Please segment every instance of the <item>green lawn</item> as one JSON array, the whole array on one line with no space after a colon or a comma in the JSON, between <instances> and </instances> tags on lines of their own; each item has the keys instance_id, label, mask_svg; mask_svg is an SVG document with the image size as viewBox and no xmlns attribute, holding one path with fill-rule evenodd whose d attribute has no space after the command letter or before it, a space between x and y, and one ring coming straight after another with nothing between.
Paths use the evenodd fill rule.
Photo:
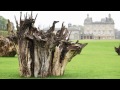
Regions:
<instances>
[{"instance_id":1,"label":"green lawn","mask_svg":"<svg viewBox=\"0 0 120 90\"><path fill-rule=\"evenodd\" d=\"M62 76L57 77L53 76L47 78L54 79L88 79L120 79L120 58L114 50L114 46L118 46L120 44L120 40L82 40L79 42L84 43L86 43L87 41L88 44L83 50L80 55L75 56L67 65L66 69L65 70L65 74ZM4 57L0 57L0 79L12 79L23 78L19 76L19 70L17 57L12 57L14 58L9 57L9 58Z\"/></svg>"}]
</instances>

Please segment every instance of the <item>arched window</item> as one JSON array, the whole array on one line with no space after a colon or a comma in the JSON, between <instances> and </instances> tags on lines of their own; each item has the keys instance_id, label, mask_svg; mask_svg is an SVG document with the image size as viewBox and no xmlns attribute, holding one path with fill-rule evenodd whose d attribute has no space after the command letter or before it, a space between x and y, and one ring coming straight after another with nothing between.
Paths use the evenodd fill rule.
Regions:
<instances>
[{"instance_id":1,"label":"arched window","mask_svg":"<svg viewBox=\"0 0 120 90\"><path fill-rule=\"evenodd\" d=\"M103 29L102 34L105 34L105 31Z\"/></svg>"},{"instance_id":2,"label":"arched window","mask_svg":"<svg viewBox=\"0 0 120 90\"><path fill-rule=\"evenodd\" d=\"M98 34L101 34L101 31L99 29Z\"/></svg>"},{"instance_id":3,"label":"arched window","mask_svg":"<svg viewBox=\"0 0 120 90\"><path fill-rule=\"evenodd\" d=\"M87 34L90 34L89 30L87 30Z\"/></svg>"},{"instance_id":4,"label":"arched window","mask_svg":"<svg viewBox=\"0 0 120 90\"><path fill-rule=\"evenodd\" d=\"M80 34L76 33L74 35L74 40L75 40L79 39L79 35Z\"/></svg>"},{"instance_id":5,"label":"arched window","mask_svg":"<svg viewBox=\"0 0 120 90\"><path fill-rule=\"evenodd\" d=\"M112 30L109 30L110 35L112 32Z\"/></svg>"}]
</instances>

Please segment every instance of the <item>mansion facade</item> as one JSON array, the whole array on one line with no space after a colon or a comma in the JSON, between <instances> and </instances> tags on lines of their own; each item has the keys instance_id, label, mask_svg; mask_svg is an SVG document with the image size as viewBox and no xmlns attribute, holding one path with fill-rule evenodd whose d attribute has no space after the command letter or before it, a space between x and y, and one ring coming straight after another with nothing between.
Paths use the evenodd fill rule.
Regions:
<instances>
[{"instance_id":1,"label":"mansion facade","mask_svg":"<svg viewBox=\"0 0 120 90\"><path fill-rule=\"evenodd\" d=\"M111 14L109 14L108 17L104 18L101 19L101 21L97 21L93 22L92 18L87 15L86 19L84 21L84 26L78 25L72 25L70 22L68 25L68 29L70 33L71 31L70 39L73 40L88 39L120 39L120 32L114 28L115 22L114 24L114 20L111 18ZM60 30L60 28L56 28L55 31L56 32L58 30ZM49 29L47 28L43 30L45 30L45 31Z\"/></svg>"},{"instance_id":2,"label":"mansion facade","mask_svg":"<svg viewBox=\"0 0 120 90\"><path fill-rule=\"evenodd\" d=\"M75 28L75 25L72 26L71 24L68 24L68 30L69 30L71 31L72 29L71 39L115 39L115 34L114 21L111 17L110 13L108 16L108 17L100 19L102 20L100 21L93 22L92 18L87 15L87 17L84 21L84 25L83 27L77 26Z\"/></svg>"},{"instance_id":3,"label":"mansion facade","mask_svg":"<svg viewBox=\"0 0 120 90\"><path fill-rule=\"evenodd\" d=\"M111 16L109 13L108 17L101 19L101 21L94 22L93 23L92 18L88 17L90 16L88 14L87 17L84 21L84 35L86 35L82 37L85 39L115 39L115 34L114 21L111 17Z\"/></svg>"}]
</instances>

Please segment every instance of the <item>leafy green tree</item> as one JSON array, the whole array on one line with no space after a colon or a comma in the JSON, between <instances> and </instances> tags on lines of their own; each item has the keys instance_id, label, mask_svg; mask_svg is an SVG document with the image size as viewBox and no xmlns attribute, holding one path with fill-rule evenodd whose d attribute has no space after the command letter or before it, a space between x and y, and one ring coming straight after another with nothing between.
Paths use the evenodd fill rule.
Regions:
<instances>
[{"instance_id":1,"label":"leafy green tree","mask_svg":"<svg viewBox=\"0 0 120 90\"><path fill-rule=\"evenodd\" d=\"M7 30L7 27L8 19L6 19L2 16L0 16L0 30Z\"/></svg>"}]
</instances>

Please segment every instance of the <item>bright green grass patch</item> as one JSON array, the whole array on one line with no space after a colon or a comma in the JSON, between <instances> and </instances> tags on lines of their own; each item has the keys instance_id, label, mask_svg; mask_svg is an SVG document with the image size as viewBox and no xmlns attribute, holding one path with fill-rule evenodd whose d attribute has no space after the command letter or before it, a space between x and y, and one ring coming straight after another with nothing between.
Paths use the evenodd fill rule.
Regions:
<instances>
[{"instance_id":1,"label":"bright green grass patch","mask_svg":"<svg viewBox=\"0 0 120 90\"><path fill-rule=\"evenodd\" d=\"M120 58L114 50L114 46L118 46L120 44L120 40L82 40L79 42L84 43L88 43L88 45L82 50L81 54L76 56L67 64L64 75L62 76L52 76L45 78L48 79L120 79ZM19 76L19 70L17 57L9 58L4 57L0 57L0 79L16 79L21 78L19 79L23 78Z\"/></svg>"},{"instance_id":2,"label":"bright green grass patch","mask_svg":"<svg viewBox=\"0 0 120 90\"><path fill-rule=\"evenodd\" d=\"M9 79L16 78L20 78L19 75L19 70L17 57L0 57L0 79Z\"/></svg>"},{"instance_id":3,"label":"bright green grass patch","mask_svg":"<svg viewBox=\"0 0 120 90\"><path fill-rule=\"evenodd\" d=\"M73 59L67 66L66 70L66 74L70 73L70 78L81 78L92 79L96 78L97 79L102 78L100 79L108 78L112 79L113 78L120 78L120 56L118 56L116 52L114 50L114 46L118 46L118 45L120 42L119 40L114 40L116 41L110 40L102 40L92 41L94 40L90 41L85 40L83 41L79 41L83 43L86 42L88 42L88 44L83 50L80 55L78 55L74 58ZM73 76L74 73L76 77Z\"/></svg>"}]
</instances>

